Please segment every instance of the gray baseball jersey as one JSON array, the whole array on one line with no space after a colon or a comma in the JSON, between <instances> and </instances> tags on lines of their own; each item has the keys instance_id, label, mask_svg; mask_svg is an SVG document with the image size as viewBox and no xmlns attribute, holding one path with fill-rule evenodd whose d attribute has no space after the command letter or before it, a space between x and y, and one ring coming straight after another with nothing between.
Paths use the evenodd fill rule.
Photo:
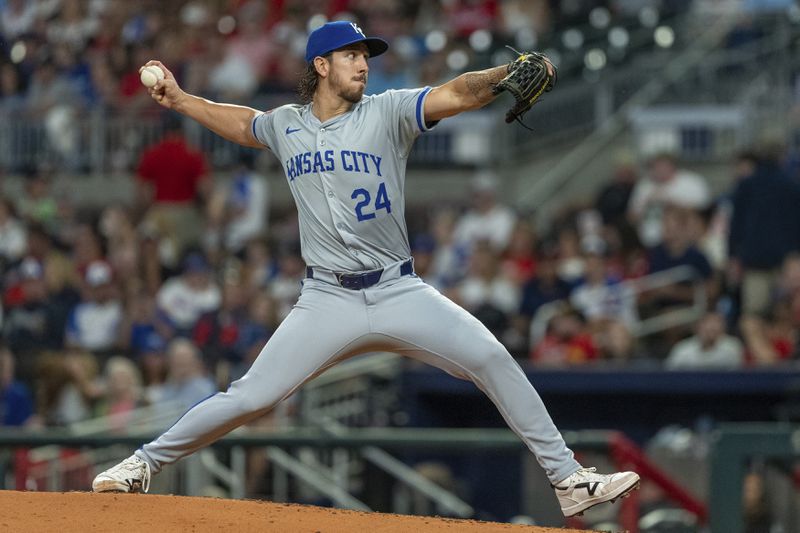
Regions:
<instances>
[{"instance_id":1,"label":"gray baseball jersey","mask_svg":"<svg viewBox=\"0 0 800 533\"><path fill-rule=\"evenodd\" d=\"M335 271L353 272L376 269L411 257L404 214L404 184L407 159L416 136L427 129L421 112L430 87L421 89L391 90L378 95L366 96L348 112L321 123L312 112L311 105L286 105L255 117L252 126L255 137L275 154L281 162L298 209L302 254L307 265Z\"/></svg>"},{"instance_id":2,"label":"gray baseball jersey","mask_svg":"<svg viewBox=\"0 0 800 533\"><path fill-rule=\"evenodd\" d=\"M342 360L365 352L390 351L434 365L460 378L472 380L494 402L507 422L535 455L553 483L564 479L580 467L550 418L541 399L505 347L477 319L402 267L410 255L404 215L403 189L407 157L416 136L427 128L423 120L424 101L430 89L392 91L364 98L348 112L321 124L309 106L287 105L257 116L252 122L253 134L281 159L297 206L305 263L323 270L304 280L299 300L260 352L245 376L231 384L227 392L217 393L192 409L162 435L136 452L155 471L211 443L233 429L264 414L314 376ZM359 290L346 289L331 272L355 272L381 268L379 283Z\"/></svg>"}]
</instances>

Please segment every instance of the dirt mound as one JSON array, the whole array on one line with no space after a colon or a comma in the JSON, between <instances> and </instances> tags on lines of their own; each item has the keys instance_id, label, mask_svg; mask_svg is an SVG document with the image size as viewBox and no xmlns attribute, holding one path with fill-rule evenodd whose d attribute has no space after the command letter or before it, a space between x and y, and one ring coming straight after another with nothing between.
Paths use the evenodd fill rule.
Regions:
<instances>
[{"instance_id":1,"label":"dirt mound","mask_svg":"<svg viewBox=\"0 0 800 533\"><path fill-rule=\"evenodd\" d=\"M229 531L239 533L259 532L297 533L426 533L437 532L460 533L567 533L577 531L474 521L359 512L299 505L252 501L156 495L99 494L78 492L60 493L0 491L0 530L17 533L35 532L78 533L120 531L157 531L161 533L196 533Z\"/></svg>"}]
</instances>

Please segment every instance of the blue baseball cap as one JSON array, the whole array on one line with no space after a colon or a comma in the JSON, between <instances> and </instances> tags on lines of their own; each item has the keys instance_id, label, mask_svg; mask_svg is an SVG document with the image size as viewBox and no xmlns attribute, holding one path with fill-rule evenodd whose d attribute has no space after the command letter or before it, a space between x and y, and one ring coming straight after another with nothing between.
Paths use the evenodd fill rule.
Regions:
<instances>
[{"instance_id":1,"label":"blue baseball cap","mask_svg":"<svg viewBox=\"0 0 800 533\"><path fill-rule=\"evenodd\" d=\"M309 36L306 49L305 60L310 63L316 56L323 56L333 51L351 44L362 42L366 44L371 58L377 56L385 52L388 48L388 43L381 38L366 37L358 25L348 21L336 21L327 23L313 31Z\"/></svg>"}]
</instances>

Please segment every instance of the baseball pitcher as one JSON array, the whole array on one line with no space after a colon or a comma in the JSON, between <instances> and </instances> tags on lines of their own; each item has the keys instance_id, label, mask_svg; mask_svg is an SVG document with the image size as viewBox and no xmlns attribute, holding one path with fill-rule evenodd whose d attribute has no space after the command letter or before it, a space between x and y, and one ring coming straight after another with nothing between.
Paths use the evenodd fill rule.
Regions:
<instances>
[{"instance_id":1,"label":"baseball pitcher","mask_svg":"<svg viewBox=\"0 0 800 533\"><path fill-rule=\"evenodd\" d=\"M354 22L331 22L310 33L306 50L307 72L298 89L304 103L285 105L264 113L242 106L215 103L183 92L167 67L155 60L147 64L161 66L166 76L148 90L156 102L194 119L223 137L244 146L266 148L280 160L298 210L302 255L308 267L299 299L244 377L189 410L167 431L116 466L95 477L93 491L148 491L151 474L215 441L238 426L263 416L307 381L346 358L366 352L390 351L428 363L460 378L471 380L493 401L512 430L523 440L546 472L565 516L576 515L599 503L617 500L639 486L639 476L632 472L602 475L580 465L567 447L536 391L507 350L479 321L414 275L404 213L405 168L414 139L445 118L489 104L501 91L509 91L517 100L509 119L518 118L555 84L555 70L546 57L535 53L522 54L512 63L482 71L465 73L440 86L388 91L364 97L369 71L368 60L388 50L385 40L367 37Z\"/></svg>"}]
</instances>

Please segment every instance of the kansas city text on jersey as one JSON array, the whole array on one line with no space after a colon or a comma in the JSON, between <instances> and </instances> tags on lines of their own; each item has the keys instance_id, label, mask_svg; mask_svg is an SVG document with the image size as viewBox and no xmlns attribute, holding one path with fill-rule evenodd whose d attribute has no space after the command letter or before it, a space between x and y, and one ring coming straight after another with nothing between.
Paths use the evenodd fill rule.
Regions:
<instances>
[{"instance_id":1,"label":"kansas city text on jersey","mask_svg":"<svg viewBox=\"0 0 800 533\"><path fill-rule=\"evenodd\" d=\"M323 151L306 152L295 155L286 160L285 165L286 174L291 182L297 177L308 173L327 172L335 171L337 162L341 165L341 169L348 172L360 172L382 176L381 169L382 157L371 153L353 150L341 150L336 157L336 150L327 150Z\"/></svg>"}]
</instances>

